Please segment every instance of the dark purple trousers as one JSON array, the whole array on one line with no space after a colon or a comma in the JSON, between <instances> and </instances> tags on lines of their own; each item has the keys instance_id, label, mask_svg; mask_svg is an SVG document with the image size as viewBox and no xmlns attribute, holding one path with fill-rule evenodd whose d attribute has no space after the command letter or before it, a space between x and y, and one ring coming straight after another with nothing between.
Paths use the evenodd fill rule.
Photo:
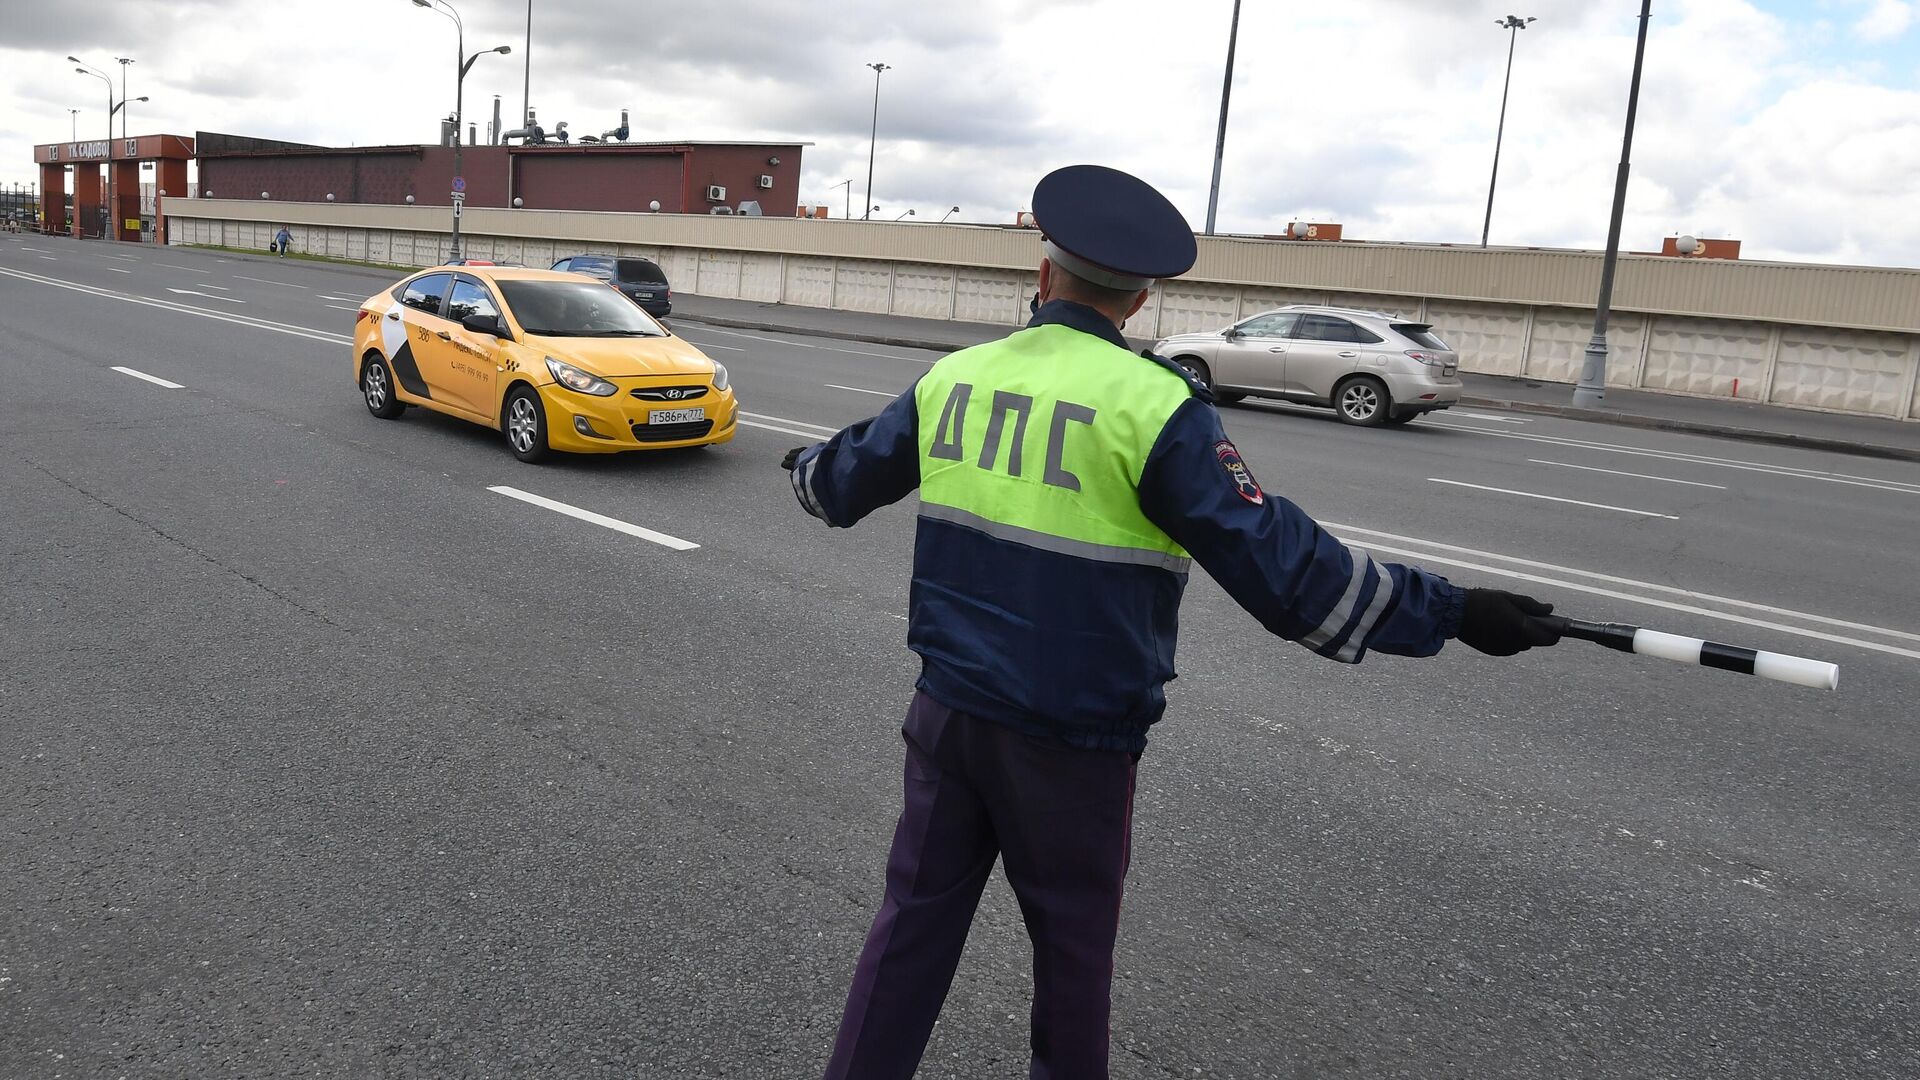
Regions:
<instances>
[{"instance_id":1,"label":"dark purple trousers","mask_svg":"<svg viewBox=\"0 0 1920 1080\"><path fill-rule=\"evenodd\" d=\"M997 857L1002 858L1032 942L1034 961L1030 1077L1034 1080L1106 1080L1112 960L1129 849L1136 759L1129 753L1078 750L949 709L917 693L903 727L906 746L904 805L889 855L884 902L864 943L826 1077L830 1080L910 1080L919 1063L956 969L977 904Z\"/></svg>"}]
</instances>

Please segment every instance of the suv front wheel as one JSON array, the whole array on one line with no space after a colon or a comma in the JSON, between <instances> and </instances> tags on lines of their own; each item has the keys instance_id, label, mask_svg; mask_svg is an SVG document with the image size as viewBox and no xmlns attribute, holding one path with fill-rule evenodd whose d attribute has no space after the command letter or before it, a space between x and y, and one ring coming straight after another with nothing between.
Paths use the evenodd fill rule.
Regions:
<instances>
[{"instance_id":1,"label":"suv front wheel","mask_svg":"<svg viewBox=\"0 0 1920 1080\"><path fill-rule=\"evenodd\" d=\"M1391 411L1391 399L1385 385L1377 379L1367 376L1356 376L1344 381L1334 391L1334 406L1337 414L1342 422L1360 426L1377 426L1385 422Z\"/></svg>"}]
</instances>

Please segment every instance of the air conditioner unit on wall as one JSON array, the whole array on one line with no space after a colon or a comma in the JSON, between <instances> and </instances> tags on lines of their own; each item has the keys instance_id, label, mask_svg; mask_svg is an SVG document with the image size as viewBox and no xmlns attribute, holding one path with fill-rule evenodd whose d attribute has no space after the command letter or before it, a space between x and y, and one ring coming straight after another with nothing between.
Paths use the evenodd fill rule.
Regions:
<instances>
[{"instance_id":1,"label":"air conditioner unit on wall","mask_svg":"<svg viewBox=\"0 0 1920 1080\"><path fill-rule=\"evenodd\" d=\"M708 185L706 197L708 201L718 202L726 200L726 191L725 187L717 185Z\"/></svg>"},{"instance_id":2,"label":"air conditioner unit on wall","mask_svg":"<svg viewBox=\"0 0 1920 1080\"><path fill-rule=\"evenodd\" d=\"M758 187L762 189L771 189L774 185L773 176L764 174L759 176L758 181Z\"/></svg>"}]
</instances>

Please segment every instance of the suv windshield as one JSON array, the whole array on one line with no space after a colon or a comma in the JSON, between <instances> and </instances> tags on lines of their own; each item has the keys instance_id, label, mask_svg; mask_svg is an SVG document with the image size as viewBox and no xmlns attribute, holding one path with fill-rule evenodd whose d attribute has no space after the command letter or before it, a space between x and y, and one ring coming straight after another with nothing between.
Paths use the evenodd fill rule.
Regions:
<instances>
[{"instance_id":1,"label":"suv windshield","mask_svg":"<svg viewBox=\"0 0 1920 1080\"><path fill-rule=\"evenodd\" d=\"M1423 348L1446 351L1450 348L1443 340L1433 333L1431 324L1408 324L1394 323L1389 328Z\"/></svg>"},{"instance_id":2,"label":"suv windshield","mask_svg":"<svg viewBox=\"0 0 1920 1080\"><path fill-rule=\"evenodd\" d=\"M528 334L557 337L666 337L668 333L633 302L602 284L582 281L510 280L497 281L508 307Z\"/></svg>"},{"instance_id":3,"label":"suv windshield","mask_svg":"<svg viewBox=\"0 0 1920 1080\"><path fill-rule=\"evenodd\" d=\"M665 284L667 279L664 273L658 265L647 259L631 258L624 258L617 261L617 278L624 282L659 284Z\"/></svg>"}]
</instances>

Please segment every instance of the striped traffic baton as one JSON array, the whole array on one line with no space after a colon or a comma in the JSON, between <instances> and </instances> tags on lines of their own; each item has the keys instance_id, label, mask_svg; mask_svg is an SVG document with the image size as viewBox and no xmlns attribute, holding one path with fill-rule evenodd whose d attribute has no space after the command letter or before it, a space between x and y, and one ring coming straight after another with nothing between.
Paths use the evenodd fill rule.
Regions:
<instances>
[{"instance_id":1,"label":"striped traffic baton","mask_svg":"<svg viewBox=\"0 0 1920 1080\"><path fill-rule=\"evenodd\" d=\"M1838 665L1802 657L1745 648L1623 624L1594 622L1551 616L1546 619L1556 624L1564 636L1592 641L1616 650L1737 672L1808 687L1831 690L1837 689Z\"/></svg>"}]
</instances>

